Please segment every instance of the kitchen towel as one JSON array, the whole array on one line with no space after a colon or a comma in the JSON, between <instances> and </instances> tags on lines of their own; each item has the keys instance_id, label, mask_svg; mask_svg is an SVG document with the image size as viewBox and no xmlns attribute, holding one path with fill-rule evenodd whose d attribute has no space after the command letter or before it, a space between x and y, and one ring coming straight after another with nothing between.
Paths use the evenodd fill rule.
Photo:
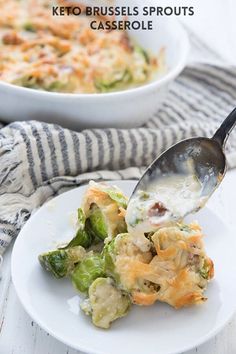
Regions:
<instances>
[{"instance_id":1,"label":"kitchen towel","mask_svg":"<svg viewBox=\"0 0 236 354\"><path fill-rule=\"evenodd\" d=\"M149 121L144 127L130 129L96 129L79 132L70 131L59 126L34 121L22 122L16 122L0 129L0 254L2 254L9 244L17 235L26 221L35 210L46 201L61 193L91 180L97 180L138 179L147 165L169 146L184 138L196 136L204 136L211 137L222 121L236 104L236 67L222 67L210 65L196 65L187 67L184 71L171 86L167 97L161 108ZM236 167L236 132L233 132L227 145L227 160L230 168Z\"/></svg>"}]
</instances>

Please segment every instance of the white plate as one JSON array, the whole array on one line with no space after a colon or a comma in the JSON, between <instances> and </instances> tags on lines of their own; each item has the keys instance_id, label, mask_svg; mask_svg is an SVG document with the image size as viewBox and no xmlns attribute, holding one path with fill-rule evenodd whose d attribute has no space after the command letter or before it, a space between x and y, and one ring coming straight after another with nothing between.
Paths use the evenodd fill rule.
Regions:
<instances>
[{"instance_id":1,"label":"white plate","mask_svg":"<svg viewBox=\"0 0 236 354\"><path fill-rule=\"evenodd\" d=\"M210 283L206 293L209 299L204 305L182 309L178 311L165 304L158 303L150 307L143 307L133 306L128 316L115 322L109 330L102 330L94 327L89 318L82 313L79 308L80 298L68 279L58 280L54 279L41 268L37 258L40 253L55 247L56 243L71 237L74 231L71 221L71 213L75 211L81 202L81 198L86 187L81 187L61 195L44 206L32 216L20 233L15 243L12 256L12 278L19 298L29 315L43 328L50 334L68 345L84 352L96 354L158 354L170 354L179 353L192 348L204 342L213 336L224 326L234 313L236 304L236 284L235 280L236 268L236 261L234 243L235 236L230 233L223 221L218 218L210 209L206 208L196 216L199 221L206 235L205 242L208 253L215 263L215 279ZM128 195L134 189L135 181L120 181L114 183Z\"/></svg>"}]
</instances>

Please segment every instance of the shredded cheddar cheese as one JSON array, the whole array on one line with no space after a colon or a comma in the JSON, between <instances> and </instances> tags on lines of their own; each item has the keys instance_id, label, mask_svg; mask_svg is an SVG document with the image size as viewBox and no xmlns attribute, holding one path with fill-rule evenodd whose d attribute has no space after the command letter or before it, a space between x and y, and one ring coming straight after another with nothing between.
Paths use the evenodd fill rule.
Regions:
<instances>
[{"instance_id":1,"label":"shredded cheddar cheese","mask_svg":"<svg viewBox=\"0 0 236 354\"><path fill-rule=\"evenodd\" d=\"M90 25L91 18L82 14L81 16L68 15L57 17L52 15L52 3L48 0L0 0L1 13L0 24L0 80L24 87L49 91L76 93L92 93L107 92L126 89L141 85L151 80L154 74L163 71L164 63L164 52L162 51L158 57L151 55L131 39L125 31L111 30L113 31L91 30ZM64 1L57 0L59 4Z\"/></svg>"}]
</instances>

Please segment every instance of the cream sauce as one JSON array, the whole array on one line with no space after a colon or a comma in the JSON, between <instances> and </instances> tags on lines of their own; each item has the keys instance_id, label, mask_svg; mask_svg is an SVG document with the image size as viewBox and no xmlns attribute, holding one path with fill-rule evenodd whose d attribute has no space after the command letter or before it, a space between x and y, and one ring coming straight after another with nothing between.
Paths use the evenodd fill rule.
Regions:
<instances>
[{"instance_id":1,"label":"cream sauce","mask_svg":"<svg viewBox=\"0 0 236 354\"><path fill-rule=\"evenodd\" d=\"M197 210L204 205L206 198L202 196L202 185L195 175L177 175L166 176L159 180L157 184L151 184L146 191L138 191L136 195L131 200L128 205L126 216L126 221L128 228L128 232L133 235L133 242L143 251L147 251L151 245L148 239L144 235L145 233L154 232L160 227L182 219L186 215Z\"/></svg>"}]
</instances>

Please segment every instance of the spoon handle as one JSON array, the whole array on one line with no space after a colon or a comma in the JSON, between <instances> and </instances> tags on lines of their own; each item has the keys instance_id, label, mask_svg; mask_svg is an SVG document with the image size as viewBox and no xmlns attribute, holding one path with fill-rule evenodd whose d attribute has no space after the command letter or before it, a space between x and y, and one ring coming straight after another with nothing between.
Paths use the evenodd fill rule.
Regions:
<instances>
[{"instance_id":1,"label":"spoon handle","mask_svg":"<svg viewBox=\"0 0 236 354\"><path fill-rule=\"evenodd\" d=\"M225 144L229 135L236 124L236 108L234 108L234 109L223 122L212 138L212 139L216 141L217 141L223 148Z\"/></svg>"}]
</instances>

